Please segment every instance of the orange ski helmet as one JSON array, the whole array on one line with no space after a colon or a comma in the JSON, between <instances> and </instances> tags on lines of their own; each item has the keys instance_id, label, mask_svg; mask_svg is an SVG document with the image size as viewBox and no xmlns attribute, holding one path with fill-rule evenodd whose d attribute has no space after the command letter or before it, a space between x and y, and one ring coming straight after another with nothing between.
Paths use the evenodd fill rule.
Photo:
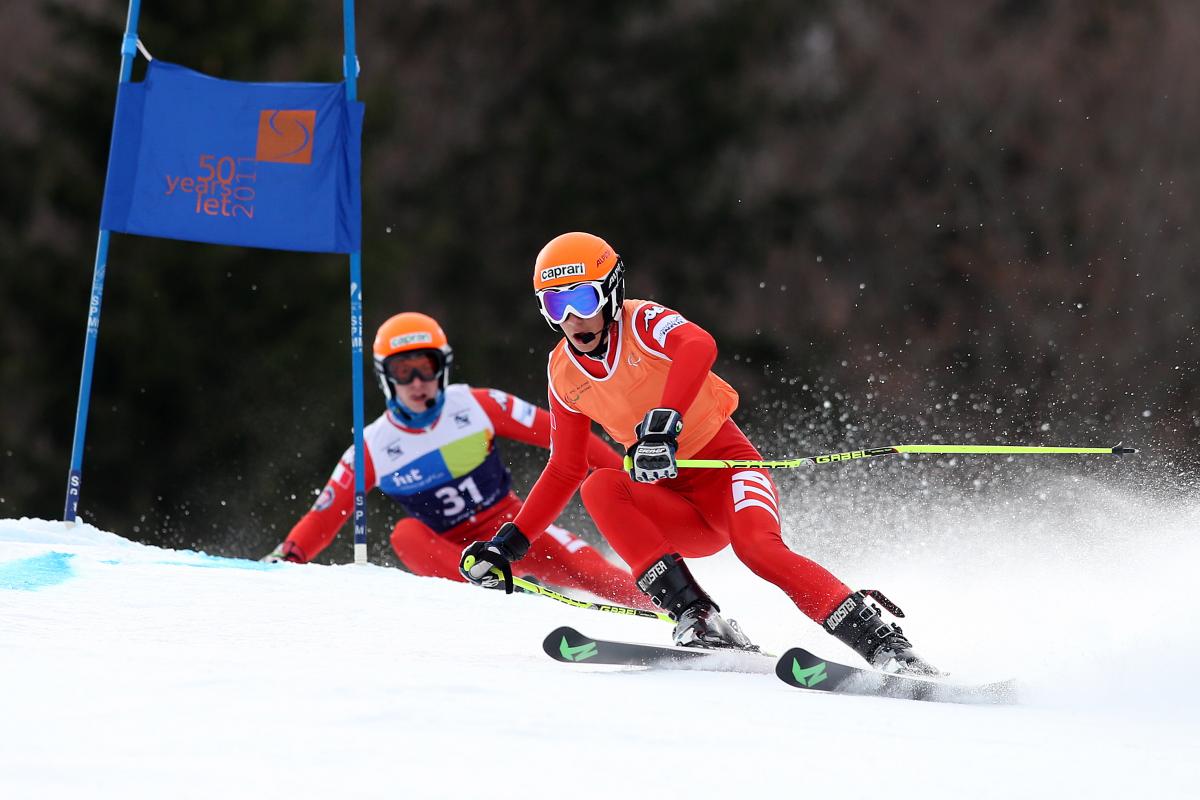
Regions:
<instances>
[{"instance_id":1,"label":"orange ski helmet","mask_svg":"<svg viewBox=\"0 0 1200 800\"><path fill-rule=\"evenodd\" d=\"M447 386L450 367L453 361L453 353L447 338L439 324L429 316L416 312L404 312L391 317L381 325L376 334L373 346L375 374L390 408L405 417L410 415L397 400L396 385L410 383L415 376L427 380L438 379L440 394Z\"/></svg>"},{"instance_id":2,"label":"orange ski helmet","mask_svg":"<svg viewBox=\"0 0 1200 800\"><path fill-rule=\"evenodd\" d=\"M533 284L541 313L552 328L556 331L569 313L586 319L603 312L606 325L616 318L624 298L624 267L622 259L606 241L592 234L581 232L569 232L556 237L543 247L535 262Z\"/></svg>"}]
</instances>

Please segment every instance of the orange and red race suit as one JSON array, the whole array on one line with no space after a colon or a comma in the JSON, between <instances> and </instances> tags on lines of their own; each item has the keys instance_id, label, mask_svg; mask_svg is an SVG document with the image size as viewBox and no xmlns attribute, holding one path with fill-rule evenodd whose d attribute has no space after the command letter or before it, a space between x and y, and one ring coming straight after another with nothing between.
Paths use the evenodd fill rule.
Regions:
<instances>
[{"instance_id":1,"label":"orange and red race suit","mask_svg":"<svg viewBox=\"0 0 1200 800\"><path fill-rule=\"evenodd\" d=\"M555 518L582 484L582 501L608 541L638 576L668 552L688 557L707 556L732 543L735 554L755 573L782 589L808 617L822 622L850 592L847 586L818 564L790 550L782 540L779 492L765 469L680 469L679 477L649 484L634 482L623 469L601 468L588 476L587 437L593 420L626 446L635 442L634 427L652 407L672 408L684 416L677 455L681 458L726 459L760 459L758 452L730 417L737 404L736 392L711 371L718 350L710 334L675 311L651 301L627 300L610 333L610 345L603 361L577 355L562 341L550 355L548 373L552 439L550 459L514 522L523 532L538 531Z\"/></svg>"}]
</instances>

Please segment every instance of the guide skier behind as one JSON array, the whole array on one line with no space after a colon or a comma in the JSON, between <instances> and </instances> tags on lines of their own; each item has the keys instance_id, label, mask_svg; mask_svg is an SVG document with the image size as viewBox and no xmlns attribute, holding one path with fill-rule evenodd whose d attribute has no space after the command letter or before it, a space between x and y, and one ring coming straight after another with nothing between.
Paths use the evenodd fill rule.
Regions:
<instances>
[{"instance_id":1,"label":"guide skier behind","mask_svg":"<svg viewBox=\"0 0 1200 800\"><path fill-rule=\"evenodd\" d=\"M389 541L401 562L415 574L463 581L457 567L462 546L490 534L520 511L521 501L511 488L512 474L501 459L495 440L498 436L541 447L550 445L550 418L546 411L503 391L448 383L453 354L441 326L428 315L408 311L389 318L378 330L373 344L375 372L387 402L387 411L364 429L366 489L379 488L409 513L395 525ZM620 604L647 606L628 573L612 564L580 538L554 524L555 513L538 530L542 535L522 566L526 573L552 585L581 589ZM352 511L354 478L354 446L348 448L315 503L266 560L308 562L329 545ZM620 467L622 458L594 434L587 432L581 441L584 467Z\"/></svg>"},{"instance_id":2,"label":"guide skier behind","mask_svg":"<svg viewBox=\"0 0 1200 800\"><path fill-rule=\"evenodd\" d=\"M483 586L507 585L513 565L538 545L541 530L560 513L577 489L603 535L638 577L637 586L676 621L673 640L682 646L755 648L734 622L723 619L718 605L693 577L684 559L712 555L730 543L737 557L756 574L782 589L800 610L879 669L925 674L938 672L917 654L899 627L884 620L866 593L853 591L816 562L792 552L782 541L779 494L766 469L677 469L678 458L758 460L762 457L730 417L738 405L737 391L711 371L718 351L712 335L671 308L652 301L624 299L624 262L607 242L591 234L573 231L550 240L536 259L532 281L542 316L563 338L549 354L548 377L552 436L551 457L519 513L489 541L474 542L463 551L460 569L466 579ZM587 443L592 420L628 449L631 468L603 468L588 474Z\"/></svg>"}]
</instances>

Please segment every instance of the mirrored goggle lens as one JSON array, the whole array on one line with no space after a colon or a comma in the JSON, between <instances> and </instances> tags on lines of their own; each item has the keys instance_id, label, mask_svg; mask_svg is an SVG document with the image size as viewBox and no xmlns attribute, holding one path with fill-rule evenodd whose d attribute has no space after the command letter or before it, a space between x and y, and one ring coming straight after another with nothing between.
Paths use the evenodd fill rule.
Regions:
<instances>
[{"instance_id":1,"label":"mirrored goggle lens","mask_svg":"<svg viewBox=\"0 0 1200 800\"><path fill-rule=\"evenodd\" d=\"M424 381L432 381L438 378L442 371L440 361L432 355L423 353L416 355L403 355L390 357L384 364L385 371L389 378L399 384L409 384L417 377Z\"/></svg>"},{"instance_id":2,"label":"mirrored goggle lens","mask_svg":"<svg viewBox=\"0 0 1200 800\"><path fill-rule=\"evenodd\" d=\"M539 295L543 310L554 324L561 324L570 312L582 318L588 318L595 315L600 310L603 300L598 286L594 282L558 290L545 290Z\"/></svg>"}]
</instances>

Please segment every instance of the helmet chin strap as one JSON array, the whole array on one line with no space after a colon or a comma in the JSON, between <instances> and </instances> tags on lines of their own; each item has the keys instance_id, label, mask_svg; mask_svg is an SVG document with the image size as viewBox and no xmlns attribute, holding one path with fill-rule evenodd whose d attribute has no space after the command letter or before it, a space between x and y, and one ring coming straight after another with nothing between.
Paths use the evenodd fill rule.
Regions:
<instances>
[{"instance_id":1,"label":"helmet chin strap","mask_svg":"<svg viewBox=\"0 0 1200 800\"><path fill-rule=\"evenodd\" d=\"M422 429L430 427L437 421L444 405L445 391L439 390L436 399L425 400L426 410L419 413L412 412L402 403L394 399L389 399L387 403L389 410L407 427Z\"/></svg>"}]
</instances>

